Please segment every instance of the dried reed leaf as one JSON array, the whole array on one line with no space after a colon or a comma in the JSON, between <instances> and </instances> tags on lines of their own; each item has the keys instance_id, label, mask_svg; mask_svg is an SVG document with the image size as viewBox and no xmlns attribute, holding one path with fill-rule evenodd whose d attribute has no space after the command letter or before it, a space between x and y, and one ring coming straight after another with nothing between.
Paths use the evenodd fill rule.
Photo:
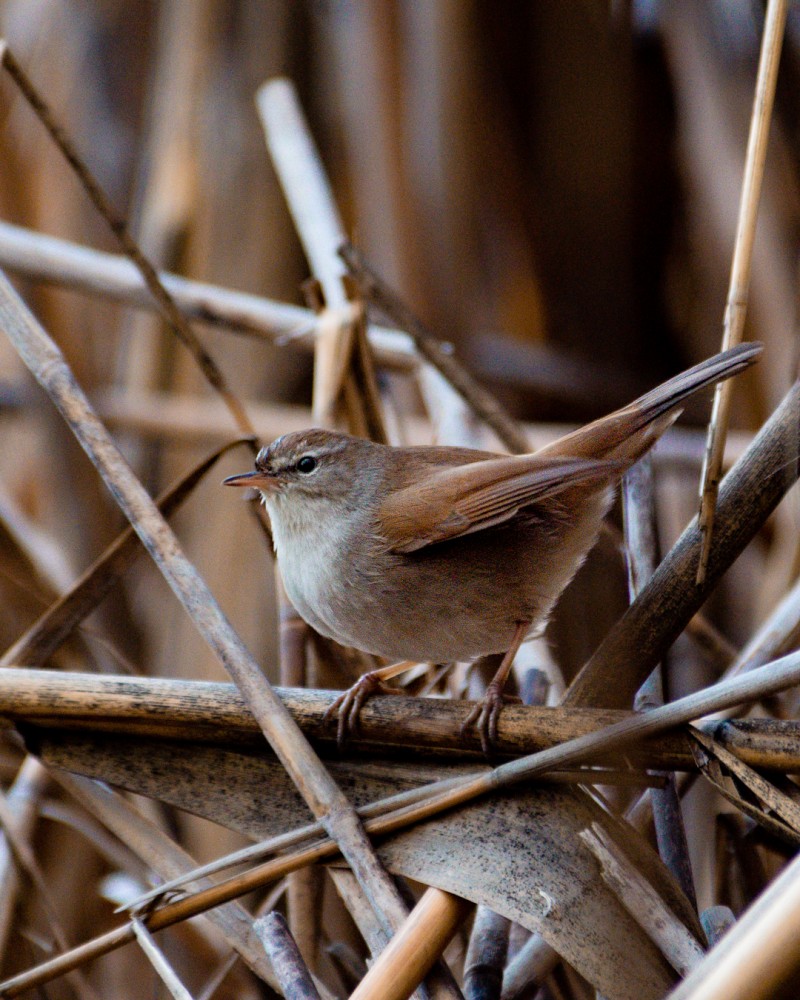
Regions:
<instances>
[{"instance_id":1,"label":"dried reed leaf","mask_svg":"<svg viewBox=\"0 0 800 1000\"><path fill-rule=\"evenodd\" d=\"M689 732L695 744L694 752L695 758L703 774L723 797L774 835L795 846L800 845L800 807L790 798L706 734L689 726Z\"/></svg>"},{"instance_id":2,"label":"dried reed leaf","mask_svg":"<svg viewBox=\"0 0 800 1000\"><path fill-rule=\"evenodd\" d=\"M542 788L481 803L404 833L379 847L380 856L391 871L485 905L532 930L539 930L545 939L609 997L659 996L656 988L643 986L649 975L664 991L671 982L650 944L604 886L589 852L577 846L577 833L600 814L587 797L564 789ZM199 746L187 755L183 746L126 740L77 738L71 734L42 734L36 745L47 764L76 770L148 795L153 795L262 840L309 821L311 816L277 762ZM459 773L459 769L392 762L385 765L331 762L331 773L357 806L429 781ZM644 947L640 969L648 969L641 980L636 974L624 992L614 991L607 962L621 961L624 949ZM651 853L652 864L661 871L660 861Z\"/></svg>"}]
</instances>

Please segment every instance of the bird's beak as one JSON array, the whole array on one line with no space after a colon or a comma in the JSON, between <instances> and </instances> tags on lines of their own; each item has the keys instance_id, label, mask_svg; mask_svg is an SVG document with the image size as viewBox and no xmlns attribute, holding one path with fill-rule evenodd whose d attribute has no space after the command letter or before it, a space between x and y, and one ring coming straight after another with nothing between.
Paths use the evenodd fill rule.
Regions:
<instances>
[{"instance_id":1,"label":"bird's beak","mask_svg":"<svg viewBox=\"0 0 800 1000\"><path fill-rule=\"evenodd\" d=\"M273 492L277 490L280 484L280 480L276 476L272 476L267 473L256 470L251 472L230 476L223 481L223 485L239 487L250 487L255 488L263 492Z\"/></svg>"}]
</instances>

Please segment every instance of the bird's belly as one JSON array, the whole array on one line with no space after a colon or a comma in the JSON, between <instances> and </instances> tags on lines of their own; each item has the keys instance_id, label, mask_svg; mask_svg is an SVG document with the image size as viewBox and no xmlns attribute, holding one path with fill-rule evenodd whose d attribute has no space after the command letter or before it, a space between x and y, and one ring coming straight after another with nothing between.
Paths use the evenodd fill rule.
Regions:
<instances>
[{"instance_id":1,"label":"bird's belly","mask_svg":"<svg viewBox=\"0 0 800 1000\"><path fill-rule=\"evenodd\" d=\"M339 642L394 661L407 660L438 662L472 659L483 654L505 651L510 644L519 622L529 621L534 626L550 609L537 585L535 569L528 561L518 574L509 574L507 561L500 569L496 547L476 544L466 577L464 573L463 539L459 551L451 551L447 545L434 546L423 553L393 557L388 564L384 555L382 573L371 572L372 561L352 558L327 573L321 566L282 566L285 588L300 615L319 632Z\"/></svg>"}]
</instances>

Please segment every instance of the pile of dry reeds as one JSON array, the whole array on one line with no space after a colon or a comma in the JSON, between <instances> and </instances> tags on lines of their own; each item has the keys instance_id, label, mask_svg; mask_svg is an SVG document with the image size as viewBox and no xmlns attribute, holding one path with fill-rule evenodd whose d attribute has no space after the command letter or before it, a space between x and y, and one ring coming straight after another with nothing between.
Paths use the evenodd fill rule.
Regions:
<instances>
[{"instance_id":1,"label":"pile of dry reeds","mask_svg":"<svg viewBox=\"0 0 800 1000\"><path fill-rule=\"evenodd\" d=\"M785 2L600 5L163 0L159 5L10 0L2 6L0 206L0 716L6 721L0 802L0 995L139 997L575 998L794 997L800 980L800 792L798 530L791 489L798 474L800 383L795 381L798 39ZM623 503L539 639L524 646L515 665L521 701L504 709L492 766L460 728L486 679L463 664L420 666L405 677L406 697L374 697L342 753L325 710L372 661L314 634L292 610L276 577L264 511L218 488L223 475L251 467L256 443L316 423L391 442L446 442L521 453L622 404L675 370L749 336L766 344L760 365L715 397L707 445L699 404L623 482Z\"/></svg>"}]
</instances>

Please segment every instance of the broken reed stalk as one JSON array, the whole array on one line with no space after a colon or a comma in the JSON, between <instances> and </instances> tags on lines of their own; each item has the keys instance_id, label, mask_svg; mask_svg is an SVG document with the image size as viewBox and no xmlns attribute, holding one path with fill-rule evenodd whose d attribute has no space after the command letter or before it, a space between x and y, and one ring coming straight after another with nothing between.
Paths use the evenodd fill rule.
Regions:
<instances>
[{"instance_id":1,"label":"broken reed stalk","mask_svg":"<svg viewBox=\"0 0 800 1000\"><path fill-rule=\"evenodd\" d=\"M736 346L743 338L751 271L752 256L768 138L788 5L788 0L768 0L745 162L729 288L724 316L721 351ZM716 384L709 426L703 472L701 478L699 526L702 540L696 576L697 585L703 585L708 568L715 517L715 508L733 388L733 384Z\"/></svg>"},{"instance_id":2,"label":"broken reed stalk","mask_svg":"<svg viewBox=\"0 0 800 1000\"><path fill-rule=\"evenodd\" d=\"M321 158L308 126L293 84L285 78L276 78L262 85L257 92L256 101L270 155L313 276L319 282L324 300L315 333L312 409L315 423L321 426L332 426L338 410L343 409L351 432L385 443L387 438L372 357L366 338L365 315L361 305L350 301L345 283L346 270L336 250L345 241L345 232Z\"/></svg>"},{"instance_id":3,"label":"broken reed stalk","mask_svg":"<svg viewBox=\"0 0 800 1000\"><path fill-rule=\"evenodd\" d=\"M339 251L367 301L371 303L410 335L419 354L441 373L481 419L493 430L500 440L511 453L522 454L531 451L531 445L524 432L497 400L478 383L447 347L431 334L402 300L368 265L359 251L345 242Z\"/></svg>"},{"instance_id":4,"label":"broken reed stalk","mask_svg":"<svg viewBox=\"0 0 800 1000\"><path fill-rule=\"evenodd\" d=\"M541 773L626 747L635 742L732 705L747 703L800 683L800 653L795 653L771 664L608 727L472 777L437 782L372 804L360 812L372 816L363 823L370 836L389 834L502 788L535 778ZM321 840L299 848L295 853L270 860L247 872L153 911L145 921L152 932L189 918L275 880L300 867L331 859L339 852L333 840ZM56 977L131 940L133 932L130 922L37 967L0 982L0 993L10 997ZM324 832L319 821L258 846L264 851L283 849ZM168 886L162 886L148 897L165 892Z\"/></svg>"},{"instance_id":5,"label":"broken reed stalk","mask_svg":"<svg viewBox=\"0 0 800 1000\"><path fill-rule=\"evenodd\" d=\"M149 310L157 308L143 279L132 263L126 258L0 221L0 265L13 273ZM312 349L317 318L309 309L206 283L191 280L173 273L159 272L159 279L189 319L225 328L238 334L256 337L278 345L288 343L307 351ZM381 365L398 371L412 371L418 363L412 342L406 333L371 324L369 330L370 341Z\"/></svg>"},{"instance_id":6,"label":"broken reed stalk","mask_svg":"<svg viewBox=\"0 0 800 1000\"><path fill-rule=\"evenodd\" d=\"M201 577L183 553L173 532L162 518L149 495L127 465L77 383L60 351L35 319L5 277L0 274L0 323L28 368L44 388L99 471L164 576L204 638L244 694L269 742L311 809L342 845L343 853L384 923L389 936L403 920L404 910L386 884L388 880L350 804L320 762L223 613Z\"/></svg>"},{"instance_id":7,"label":"broken reed stalk","mask_svg":"<svg viewBox=\"0 0 800 1000\"><path fill-rule=\"evenodd\" d=\"M639 596L605 638L569 687L564 705L589 704L599 707L628 707L637 689L705 601L720 578L759 530L798 477L798 445L800 441L800 382L796 382L722 483L718 500L714 545L703 585L696 584L695 571L703 537L696 517L667 554Z\"/></svg>"},{"instance_id":8,"label":"broken reed stalk","mask_svg":"<svg viewBox=\"0 0 800 1000\"><path fill-rule=\"evenodd\" d=\"M603 877L631 915L657 945L664 956L682 977L700 962L704 954L700 943L674 914L651 884L630 861L598 823L593 823L591 828L583 831L579 835L596 857L601 867Z\"/></svg>"}]
</instances>

